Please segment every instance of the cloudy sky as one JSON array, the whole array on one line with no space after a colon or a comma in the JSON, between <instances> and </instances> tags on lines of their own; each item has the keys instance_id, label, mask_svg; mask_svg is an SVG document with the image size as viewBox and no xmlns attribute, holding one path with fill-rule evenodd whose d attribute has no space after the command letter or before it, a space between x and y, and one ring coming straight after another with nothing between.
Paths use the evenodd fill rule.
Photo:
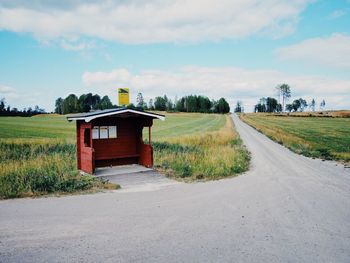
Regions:
<instances>
[{"instance_id":1,"label":"cloudy sky","mask_svg":"<svg viewBox=\"0 0 350 263\"><path fill-rule=\"evenodd\" d=\"M167 94L172 98L190 94L202 94L214 99L226 97L232 106L238 100L243 101L246 111L250 111L261 96L275 96L275 87L282 82L291 85L293 98L303 97L308 100L315 98L318 103L325 98L327 109L350 109L350 0L205 0L132 0L106 1L0 0L0 98L5 97L7 103L20 109L38 104L49 111L53 110L55 99L73 93L78 95L89 92L107 95L117 104L117 87L129 87L134 101L138 92L142 92L147 100L152 97Z\"/></svg>"}]
</instances>

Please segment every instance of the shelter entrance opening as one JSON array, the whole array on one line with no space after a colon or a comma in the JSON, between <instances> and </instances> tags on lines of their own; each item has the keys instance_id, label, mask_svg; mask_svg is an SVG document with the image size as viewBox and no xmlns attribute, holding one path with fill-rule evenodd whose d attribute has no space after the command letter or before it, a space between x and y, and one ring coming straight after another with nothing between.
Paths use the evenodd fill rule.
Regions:
<instances>
[{"instance_id":1,"label":"shelter entrance opening","mask_svg":"<svg viewBox=\"0 0 350 263\"><path fill-rule=\"evenodd\" d=\"M90 140L91 142L91 135L90 137L91 132L89 128L85 128L84 131L84 146L87 147L91 147Z\"/></svg>"}]
</instances>

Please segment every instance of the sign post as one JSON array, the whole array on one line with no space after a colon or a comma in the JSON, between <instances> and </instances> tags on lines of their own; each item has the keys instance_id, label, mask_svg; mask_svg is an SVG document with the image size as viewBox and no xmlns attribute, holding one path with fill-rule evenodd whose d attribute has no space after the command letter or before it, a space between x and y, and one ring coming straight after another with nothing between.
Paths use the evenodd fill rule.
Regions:
<instances>
[{"instance_id":1,"label":"sign post","mask_svg":"<svg viewBox=\"0 0 350 263\"><path fill-rule=\"evenodd\" d=\"M118 91L119 106L125 106L129 104L130 103L129 96L130 98L129 88L119 88Z\"/></svg>"}]
</instances>

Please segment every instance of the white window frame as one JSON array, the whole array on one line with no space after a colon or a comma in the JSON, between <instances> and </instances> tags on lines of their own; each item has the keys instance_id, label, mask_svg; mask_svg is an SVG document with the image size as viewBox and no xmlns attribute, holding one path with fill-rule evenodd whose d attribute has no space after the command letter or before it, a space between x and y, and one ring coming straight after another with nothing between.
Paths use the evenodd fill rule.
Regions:
<instances>
[{"instance_id":1,"label":"white window frame","mask_svg":"<svg viewBox=\"0 0 350 263\"><path fill-rule=\"evenodd\" d=\"M92 130L92 139L99 139L100 138L99 133L99 126L94 126ZM97 131L97 135L96 133Z\"/></svg>"},{"instance_id":2,"label":"white window frame","mask_svg":"<svg viewBox=\"0 0 350 263\"><path fill-rule=\"evenodd\" d=\"M92 139L96 140L99 139L114 139L118 138L118 129L116 125L105 125L101 126L94 126L92 130L93 130L92 135ZM106 129L107 135L107 137L101 138L101 128L102 128ZM113 137L111 137L111 130L113 133ZM113 131L114 129L115 133ZM95 132L98 131L98 133Z\"/></svg>"}]
</instances>

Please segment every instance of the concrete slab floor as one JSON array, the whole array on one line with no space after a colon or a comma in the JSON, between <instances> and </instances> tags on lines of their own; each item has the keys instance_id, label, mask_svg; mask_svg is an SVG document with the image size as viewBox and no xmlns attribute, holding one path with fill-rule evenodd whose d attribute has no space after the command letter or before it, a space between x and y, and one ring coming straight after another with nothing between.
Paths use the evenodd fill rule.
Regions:
<instances>
[{"instance_id":1,"label":"concrete slab floor","mask_svg":"<svg viewBox=\"0 0 350 263\"><path fill-rule=\"evenodd\" d=\"M117 191L128 192L139 192L159 190L160 189L178 183L177 181L167 178L162 174L150 168L135 164L136 165L127 165L110 167L100 168L96 169L95 176L108 180L110 182L115 183L120 185L122 189Z\"/></svg>"},{"instance_id":2,"label":"concrete slab floor","mask_svg":"<svg viewBox=\"0 0 350 263\"><path fill-rule=\"evenodd\" d=\"M144 166L136 164L131 164L133 165L125 165L108 167L96 168L95 172L95 176L97 177L101 177L117 175L134 173L150 171L154 170L153 169L144 167Z\"/></svg>"},{"instance_id":3,"label":"concrete slab floor","mask_svg":"<svg viewBox=\"0 0 350 263\"><path fill-rule=\"evenodd\" d=\"M165 176L154 170L149 171L124 174L114 175L102 177L110 182L119 184L121 186L121 190L118 190L118 192L138 192L153 191L161 189L179 183L179 182L170 179L165 177Z\"/></svg>"}]
</instances>

